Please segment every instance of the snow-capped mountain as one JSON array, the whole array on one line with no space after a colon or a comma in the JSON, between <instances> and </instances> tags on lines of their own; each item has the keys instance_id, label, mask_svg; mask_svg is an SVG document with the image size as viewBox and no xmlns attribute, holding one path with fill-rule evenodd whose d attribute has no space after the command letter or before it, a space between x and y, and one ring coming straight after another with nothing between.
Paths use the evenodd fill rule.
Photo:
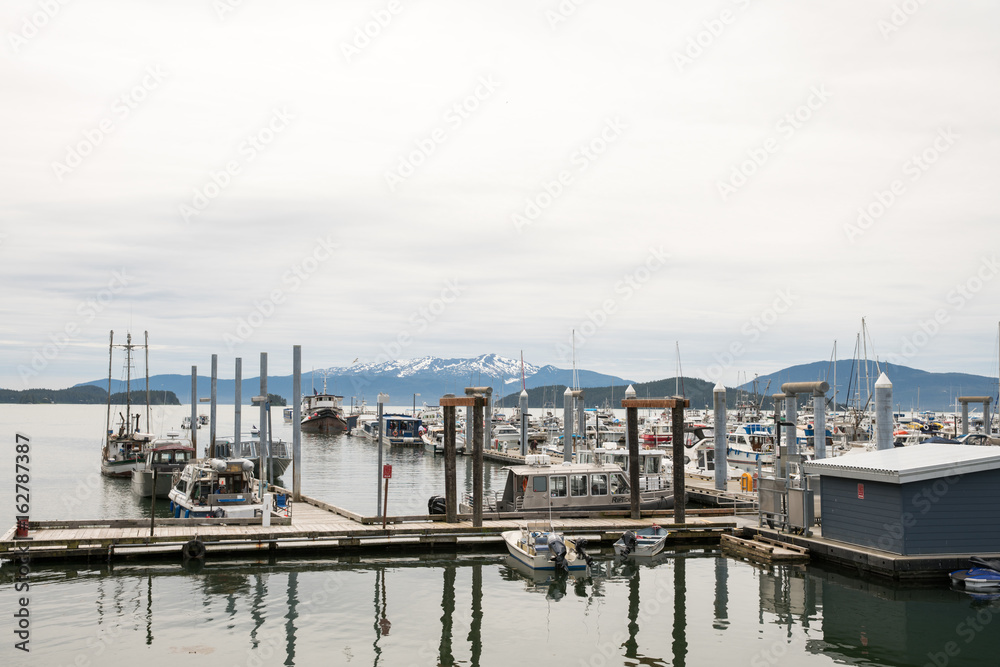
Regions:
<instances>
[{"instance_id":1,"label":"snow-capped mountain","mask_svg":"<svg viewBox=\"0 0 1000 667\"><path fill-rule=\"evenodd\" d=\"M432 374L441 377L464 378L474 382L480 382L477 378L488 379L494 384L500 381L506 383L521 382L521 361L494 354L486 354L472 359L425 357L408 360L392 360L379 363L356 364L346 367L332 367L318 372L333 376L341 375L345 376L356 375L372 377L384 377L403 378ZM527 379L540 371L540 367L524 363L524 374Z\"/></svg>"},{"instance_id":2,"label":"snow-capped mountain","mask_svg":"<svg viewBox=\"0 0 1000 667\"><path fill-rule=\"evenodd\" d=\"M346 367L334 367L302 373L302 393L325 390L344 396L347 404L351 397L364 398L371 405L379 392L390 394L390 405L433 404L445 393L462 395L467 386L491 386L496 396L508 394L518 389L521 381L521 361L494 354L485 354L477 357L446 359L430 357L407 360L394 360L378 363L356 363ZM554 385L573 386L572 371L548 365L539 367L525 362L524 373L527 388ZM150 378L151 386L172 391L185 403L190 401L190 375L158 375ZM580 387L616 385L622 386L632 381L591 371L577 370ZM292 376L268 377L268 391L292 399ZM234 395L234 380L220 378L217 383L219 402L232 402ZM244 378L242 392L244 397L254 396L259 390L259 378ZM198 376L198 396L209 396L210 377ZM84 382L107 388L107 379ZM119 391L120 381L112 383L112 391Z\"/></svg>"}]
</instances>

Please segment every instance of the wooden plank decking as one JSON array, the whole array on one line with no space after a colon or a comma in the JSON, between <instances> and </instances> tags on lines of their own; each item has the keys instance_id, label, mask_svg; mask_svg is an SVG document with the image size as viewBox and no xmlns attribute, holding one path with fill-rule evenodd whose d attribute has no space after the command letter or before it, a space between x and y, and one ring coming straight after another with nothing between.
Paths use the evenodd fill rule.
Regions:
<instances>
[{"instance_id":1,"label":"wooden plank decking","mask_svg":"<svg viewBox=\"0 0 1000 667\"><path fill-rule=\"evenodd\" d=\"M282 525L265 526L244 521L234 525L218 520L163 520L157 523L151 537L147 520L32 522L28 540L13 540L14 529L7 531L0 543L0 555L27 554L31 559L68 560L179 554L185 543L197 539L205 545L208 552L291 552L304 549L333 551L386 546L430 548L501 541L500 533L524 526L524 519L485 519L481 527L475 527L466 515L450 524L433 517L407 517L408 521L390 516L385 528L379 523L314 499L304 497L302 502L293 504L291 520ZM673 525L664 517L651 517L635 520L622 516L591 516L552 520L553 528L564 532L602 541L617 539L624 530L642 528L652 524ZM691 520L675 529L675 540L707 539L716 541L722 532L732 530L737 525L727 516Z\"/></svg>"}]
</instances>

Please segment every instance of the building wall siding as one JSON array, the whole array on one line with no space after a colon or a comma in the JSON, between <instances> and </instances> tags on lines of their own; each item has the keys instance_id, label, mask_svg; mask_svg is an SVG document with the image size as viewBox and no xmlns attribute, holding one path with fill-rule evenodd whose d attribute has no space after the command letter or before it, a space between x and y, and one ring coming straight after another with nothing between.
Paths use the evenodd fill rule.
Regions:
<instances>
[{"instance_id":1,"label":"building wall siding","mask_svg":"<svg viewBox=\"0 0 1000 667\"><path fill-rule=\"evenodd\" d=\"M849 543L896 553L902 553L904 532L901 524L902 502L899 485L882 482L862 481L824 475L822 482L822 532L824 537ZM858 483L864 484L864 499L858 499Z\"/></svg>"}]
</instances>

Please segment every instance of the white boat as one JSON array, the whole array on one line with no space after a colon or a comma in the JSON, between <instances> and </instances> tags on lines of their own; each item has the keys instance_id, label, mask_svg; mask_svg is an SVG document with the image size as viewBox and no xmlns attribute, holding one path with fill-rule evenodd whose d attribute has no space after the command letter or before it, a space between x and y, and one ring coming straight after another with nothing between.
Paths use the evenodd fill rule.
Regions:
<instances>
[{"instance_id":1,"label":"white boat","mask_svg":"<svg viewBox=\"0 0 1000 667\"><path fill-rule=\"evenodd\" d=\"M657 525L633 531L627 531L614 544L616 555L621 558L626 558L630 556L641 557L649 557L654 556L662 551L669 533L665 528Z\"/></svg>"},{"instance_id":2,"label":"white boat","mask_svg":"<svg viewBox=\"0 0 1000 667\"><path fill-rule=\"evenodd\" d=\"M630 507L631 493L627 477L618 465L596 462L552 465L547 455L528 455L526 464L504 467L508 474L503 490L494 495L485 495L483 510L487 512L533 513L626 510ZM640 510L664 510L673 508L673 495L670 489L640 492ZM463 513L472 512L471 499L467 494L459 510Z\"/></svg>"},{"instance_id":3,"label":"white boat","mask_svg":"<svg viewBox=\"0 0 1000 667\"><path fill-rule=\"evenodd\" d=\"M727 463L740 466L745 469L756 468L758 462L763 466L772 466L774 462L774 451L775 437L766 425L752 424L746 424L739 427L733 432L727 434Z\"/></svg>"},{"instance_id":4,"label":"white boat","mask_svg":"<svg viewBox=\"0 0 1000 667\"><path fill-rule=\"evenodd\" d=\"M502 536L512 557L532 570L581 570L586 569L591 559L583 549L584 541L575 541L541 525L530 523L520 530L504 531Z\"/></svg>"},{"instance_id":5,"label":"white boat","mask_svg":"<svg viewBox=\"0 0 1000 667\"><path fill-rule=\"evenodd\" d=\"M431 449L436 454L444 454L444 427L440 425L427 427L420 436L426 447ZM456 454L466 454L466 448L464 434L460 432L456 428Z\"/></svg>"},{"instance_id":6,"label":"white boat","mask_svg":"<svg viewBox=\"0 0 1000 667\"><path fill-rule=\"evenodd\" d=\"M181 438L175 433L154 440L147 452L143 467L132 472L131 477L131 487L133 492L140 497L167 497L172 487L173 474L182 470L195 456L195 451L188 438Z\"/></svg>"},{"instance_id":7,"label":"white boat","mask_svg":"<svg viewBox=\"0 0 1000 667\"><path fill-rule=\"evenodd\" d=\"M247 459L223 459L213 458L188 463L179 474L175 474L175 483L168 495L174 517L181 518L204 517L227 518L253 518L262 516L263 506L258 493L258 484L252 475L253 462Z\"/></svg>"},{"instance_id":8,"label":"white boat","mask_svg":"<svg viewBox=\"0 0 1000 667\"><path fill-rule=\"evenodd\" d=\"M260 465L259 432L256 434L243 434L237 444L235 437L231 436L217 437L215 453L217 458L228 459L248 459L254 463L253 473L255 477L261 477ZM270 444L274 478L280 477L288 468L292 461L291 452L286 442L282 440L272 440Z\"/></svg>"},{"instance_id":9,"label":"white boat","mask_svg":"<svg viewBox=\"0 0 1000 667\"><path fill-rule=\"evenodd\" d=\"M140 432L139 425L141 414L132 412L131 370L133 362L132 351L136 348L146 349L148 358L148 333L144 345L132 344L131 332L127 334L125 345L114 345L113 330L110 335L109 350L109 370L107 416L105 438L101 454L101 474L110 477L130 477L133 471L142 467L147 449L154 438L153 434ZM113 360L113 351L116 346L126 350L126 382L124 388L124 411L117 411L118 421L118 429L112 429L111 376L111 367ZM146 430L149 431L148 364L146 370Z\"/></svg>"},{"instance_id":10,"label":"white boat","mask_svg":"<svg viewBox=\"0 0 1000 667\"><path fill-rule=\"evenodd\" d=\"M192 428L192 421L190 416L185 416L182 420L181 427L182 429L189 430ZM200 421L197 424L197 428L200 429L202 425Z\"/></svg>"},{"instance_id":11,"label":"white boat","mask_svg":"<svg viewBox=\"0 0 1000 667\"><path fill-rule=\"evenodd\" d=\"M639 449L639 466L640 470L639 485L640 491L657 491L667 489L670 485L668 474L669 466L665 464L668 459L665 451L661 449ZM616 465L628 476L630 472L629 453L627 448L619 447L610 444L603 447L593 449L583 450L577 453L578 463L599 463Z\"/></svg>"}]
</instances>

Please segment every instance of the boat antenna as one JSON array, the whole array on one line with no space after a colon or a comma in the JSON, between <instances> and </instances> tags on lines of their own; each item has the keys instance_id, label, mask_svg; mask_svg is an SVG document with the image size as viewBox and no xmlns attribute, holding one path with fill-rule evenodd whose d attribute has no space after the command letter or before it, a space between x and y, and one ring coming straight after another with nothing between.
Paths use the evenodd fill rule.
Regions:
<instances>
[{"instance_id":1,"label":"boat antenna","mask_svg":"<svg viewBox=\"0 0 1000 667\"><path fill-rule=\"evenodd\" d=\"M521 350L521 364L522 386L522 391L526 390L525 383L525 374L523 356L523 350Z\"/></svg>"}]
</instances>

